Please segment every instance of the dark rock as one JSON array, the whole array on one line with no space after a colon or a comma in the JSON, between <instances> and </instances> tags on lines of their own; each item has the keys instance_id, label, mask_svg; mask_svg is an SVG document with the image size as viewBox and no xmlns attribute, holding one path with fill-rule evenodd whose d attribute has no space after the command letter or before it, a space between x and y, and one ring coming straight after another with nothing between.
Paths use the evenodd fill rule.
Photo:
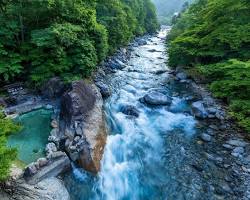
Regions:
<instances>
[{"instance_id":1,"label":"dark rock","mask_svg":"<svg viewBox=\"0 0 250 200\"><path fill-rule=\"evenodd\" d=\"M121 112L127 115L136 116L134 117L139 117L139 111L135 106L129 105L125 105L121 107Z\"/></svg>"},{"instance_id":2,"label":"dark rock","mask_svg":"<svg viewBox=\"0 0 250 200\"><path fill-rule=\"evenodd\" d=\"M118 59L113 59L115 60L111 59L106 63L106 67L107 67L113 70L121 70L125 68L126 66L127 68L127 65L123 63L123 62Z\"/></svg>"},{"instance_id":3,"label":"dark rock","mask_svg":"<svg viewBox=\"0 0 250 200\"><path fill-rule=\"evenodd\" d=\"M4 99L5 98L0 97L0 107L6 107L7 105L7 104Z\"/></svg>"},{"instance_id":4,"label":"dark rock","mask_svg":"<svg viewBox=\"0 0 250 200\"><path fill-rule=\"evenodd\" d=\"M52 78L44 84L41 90L42 91L42 95L43 95L47 98L51 99L60 97L63 93L65 89L65 85L63 81L58 77L53 77L55 78Z\"/></svg>"},{"instance_id":5,"label":"dark rock","mask_svg":"<svg viewBox=\"0 0 250 200\"><path fill-rule=\"evenodd\" d=\"M199 163L193 163L191 166L196 170L199 172L202 172L203 170L202 164L201 166Z\"/></svg>"},{"instance_id":6,"label":"dark rock","mask_svg":"<svg viewBox=\"0 0 250 200\"><path fill-rule=\"evenodd\" d=\"M24 176L30 176L28 177L35 175L38 171L35 165L35 163L33 163L29 164L25 169L24 172Z\"/></svg>"},{"instance_id":7,"label":"dark rock","mask_svg":"<svg viewBox=\"0 0 250 200\"><path fill-rule=\"evenodd\" d=\"M155 72L156 75L160 75L167 72L167 70L159 70Z\"/></svg>"},{"instance_id":8,"label":"dark rock","mask_svg":"<svg viewBox=\"0 0 250 200\"><path fill-rule=\"evenodd\" d=\"M192 102L191 108L193 113L195 117L204 119L205 118L206 118L208 114L207 115L207 111L206 111L202 101L197 101L193 103Z\"/></svg>"},{"instance_id":9,"label":"dark rock","mask_svg":"<svg viewBox=\"0 0 250 200\"><path fill-rule=\"evenodd\" d=\"M95 84L100 90L102 97L106 98L110 96L111 95L111 91L109 87L105 84L102 82L96 82Z\"/></svg>"},{"instance_id":10,"label":"dark rock","mask_svg":"<svg viewBox=\"0 0 250 200\"><path fill-rule=\"evenodd\" d=\"M213 107L209 107L207 110L209 114L216 114L218 110L217 108Z\"/></svg>"},{"instance_id":11,"label":"dark rock","mask_svg":"<svg viewBox=\"0 0 250 200\"><path fill-rule=\"evenodd\" d=\"M172 98L159 92L154 91L152 92L151 92L145 95L142 100L146 103L152 105L170 105L172 101Z\"/></svg>"},{"instance_id":12,"label":"dark rock","mask_svg":"<svg viewBox=\"0 0 250 200\"><path fill-rule=\"evenodd\" d=\"M78 119L82 119L93 107L95 103L96 99L95 95L92 90L90 86L86 84L82 81L76 81L71 84L71 85L70 89L63 95L61 102L61 118L67 123L65 124L70 124Z\"/></svg>"}]
</instances>

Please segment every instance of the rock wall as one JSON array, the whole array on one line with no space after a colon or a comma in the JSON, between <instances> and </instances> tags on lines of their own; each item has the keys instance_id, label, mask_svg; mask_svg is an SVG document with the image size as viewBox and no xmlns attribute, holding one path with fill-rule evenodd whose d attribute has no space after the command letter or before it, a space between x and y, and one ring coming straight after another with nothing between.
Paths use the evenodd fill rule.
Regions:
<instances>
[{"instance_id":1,"label":"rock wall","mask_svg":"<svg viewBox=\"0 0 250 200\"><path fill-rule=\"evenodd\" d=\"M86 84L82 81L76 81L71 84L70 89L64 93L61 103L62 104L60 126L60 132L62 132L64 136L65 143L64 144L64 148L70 158L77 163L86 170L95 173L99 172L100 166L100 161L101 161L106 141L106 135L105 118L104 120L102 105L103 107L103 101L100 92L95 85L90 85Z\"/></svg>"}]
</instances>

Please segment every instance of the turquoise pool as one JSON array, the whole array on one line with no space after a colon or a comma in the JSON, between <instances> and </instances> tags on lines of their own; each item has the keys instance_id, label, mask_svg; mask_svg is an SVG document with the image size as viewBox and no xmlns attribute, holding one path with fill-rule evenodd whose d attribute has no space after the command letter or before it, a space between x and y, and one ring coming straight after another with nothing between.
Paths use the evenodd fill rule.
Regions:
<instances>
[{"instance_id":1,"label":"turquoise pool","mask_svg":"<svg viewBox=\"0 0 250 200\"><path fill-rule=\"evenodd\" d=\"M11 135L8 139L8 145L12 147L16 147L18 150L18 159L27 164L37 160L39 158L44 156L45 154L44 150L47 143L47 140L51 129L50 127L51 117L52 111L50 110L41 109L39 110L33 111L22 115L16 118L15 120L20 123L23 127L23 129L17 134Z\"/></svg>"}]
</instances>

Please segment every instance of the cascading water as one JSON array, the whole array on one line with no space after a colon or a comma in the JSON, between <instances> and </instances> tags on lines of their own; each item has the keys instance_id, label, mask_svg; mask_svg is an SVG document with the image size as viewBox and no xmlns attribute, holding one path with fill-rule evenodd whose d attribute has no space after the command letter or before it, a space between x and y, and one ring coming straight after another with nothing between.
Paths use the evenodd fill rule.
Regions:
<instances>
[{"instance_id":1,"label":"cascading water","mask_svg":"<svg viewBox=\"0 0 250 200\"><path fill-rule=\"evenodd\" d=\"M73 200L83 200L88 199L119 200L186 199L206 199L210 194L209 187L205 194L201 185L208 186L204 179L198 177L193 173L188 164L188 157L195 154L192 148L192 139L197 131L195 126L196 122L189 112L189 106L184 98L193 94L184 87L169 83L169 73L156 73L160 70L167 70L166 63L167 56L165 50L165 37L168 30L163 30L156 36L150 38L144 46L134 47L127 68L118 71L114 74L110 74L106 77L112 88L113 94L105 103L105 110L110 132L107 141L100 171L97 177L92 176L83 171L79 171L74 168L73 174L65 176L65 181ZM171 106L148 106L140 102L139 99L152 90L157 90L168 95L174 97ZM125 115L121 112L121 108L127 105L133 105L139 112L139 118ZM178 91L179 95L174 95ZM185 153L189 150L189 154Z\"/></svg>"}]
</instances>

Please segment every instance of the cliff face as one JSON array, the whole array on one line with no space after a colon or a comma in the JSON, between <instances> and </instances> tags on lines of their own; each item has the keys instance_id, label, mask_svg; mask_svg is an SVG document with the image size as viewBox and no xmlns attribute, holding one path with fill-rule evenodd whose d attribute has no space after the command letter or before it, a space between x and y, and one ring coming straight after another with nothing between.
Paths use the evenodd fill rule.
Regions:
<instances>
[{"instance_id":1,"label":"cliff face","mask_svg":"<svg viewBox=\"0 0 250 200\"><path fill-rule=\"evenodd\" d=\"M98 89L93 85L88 85L81 81L76 81L71 84L70 90L65 92L62 98L62 104L60 126L61 131L63 134L64 141L63 143L65 150L71 159L76 162L82 167L86 170L96 174L100 168L100 162L102 158L103 153L106 140L107 132L106 134L105 120L103 114L103 108L102 110L103 102L102 97Z\"/></svg>"}]
</instances>

